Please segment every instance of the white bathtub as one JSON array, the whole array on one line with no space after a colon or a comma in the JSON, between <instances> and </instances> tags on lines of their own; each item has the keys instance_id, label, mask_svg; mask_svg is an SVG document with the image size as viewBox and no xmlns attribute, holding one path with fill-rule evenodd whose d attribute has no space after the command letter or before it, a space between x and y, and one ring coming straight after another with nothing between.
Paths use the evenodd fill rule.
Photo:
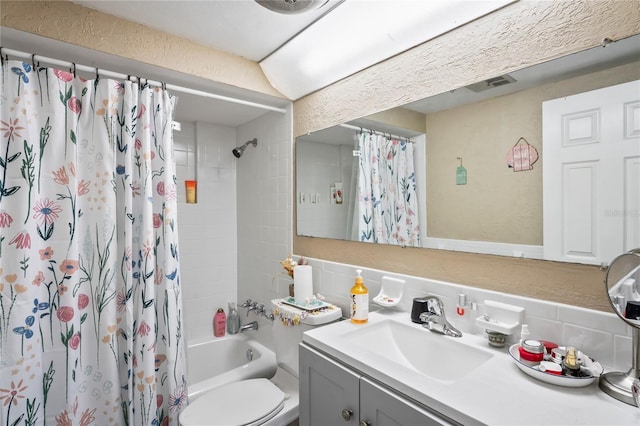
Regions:
<instances>
[{"instance_id":1,"label":"white bathtub","mask_svg":"<svg viewBox=\"0 0 640 426\"><path fill-rule=\"evenodd\" d=\"M191 403L203 393L218 386L237 381L250 378L272 378L277 370L277 363L275 353L254 340L249 339L244 333L216 338L189 342L186 350L187 356L188 397ZM251 351L251 361L247 355L247 351Z\"/></svg>"}]
</instances>

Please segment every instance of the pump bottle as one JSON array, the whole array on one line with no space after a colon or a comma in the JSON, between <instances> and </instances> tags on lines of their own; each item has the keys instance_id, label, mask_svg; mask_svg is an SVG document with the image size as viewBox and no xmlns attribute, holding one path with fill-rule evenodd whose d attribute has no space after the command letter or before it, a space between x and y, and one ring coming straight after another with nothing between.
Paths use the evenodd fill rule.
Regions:
<instances>
[{"instance_id":1,"label":"pump bottle","mask_svg":"<svg viewBox=\"0 0 640 426\"><path fill-rule=\"evenodd\" d=\"M368 289L364 286L364 281L361 275L362 270L356 270L357 276L355 279L355 283L350 292L351 310L351 322L360 324L368 322L369 303L368 296Z\"/></svg>"}]
</instances>

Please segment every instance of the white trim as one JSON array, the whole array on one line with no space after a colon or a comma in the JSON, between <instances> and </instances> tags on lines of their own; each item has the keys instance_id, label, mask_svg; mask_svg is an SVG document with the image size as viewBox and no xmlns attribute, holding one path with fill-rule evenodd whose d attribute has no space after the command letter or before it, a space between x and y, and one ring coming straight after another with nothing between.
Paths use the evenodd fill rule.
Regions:
<instances>
[{"instance_id":1,"label":"white trim","mask_svg":"<svg viewBox=\"0 0 640 426\"><path fill-rule=\"evenodd\" d=\"M544 250L543 246L505 243L449 239L428 237L423 240L423 247L437 249L485 254L535 259L544 259Z\"/></svg>"}]
</instances>

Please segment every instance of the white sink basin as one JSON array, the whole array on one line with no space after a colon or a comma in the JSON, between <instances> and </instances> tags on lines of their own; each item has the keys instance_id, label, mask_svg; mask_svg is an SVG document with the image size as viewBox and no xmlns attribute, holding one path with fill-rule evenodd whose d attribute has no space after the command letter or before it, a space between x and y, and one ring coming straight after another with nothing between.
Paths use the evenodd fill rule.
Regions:
<instances>
[{"instance_id":1,"label":"white sink basin","mask_svg":"<svg viewBox=\"0 0 640 426\"><path fill-rule=\"evenodd\" d=\"M384 320L341 335L353 344L361 346L370 352L387 359L391 362L399 364L416 372L434 379L444 381L455 381L471 372L493 357L492 353L463 343L453 337L438 334L412 324L405 324L391 320Z\"/></svg>"}]
</instances>

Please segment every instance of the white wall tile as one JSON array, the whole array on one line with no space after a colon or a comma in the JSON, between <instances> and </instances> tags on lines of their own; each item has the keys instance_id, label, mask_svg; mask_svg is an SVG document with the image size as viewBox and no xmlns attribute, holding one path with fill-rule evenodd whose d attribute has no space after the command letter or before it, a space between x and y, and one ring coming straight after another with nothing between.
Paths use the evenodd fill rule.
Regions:
<instances>
[{"instance_id":1,"label":"white wall tile","mask_svg":"<svg viewBox=\"0 0 640 426\"><path fill-rule=\"evenodd\" d=\"M174 139L178 140L177 157L184 164L177 169L178 186L181 190L178 205L179 235L184 306L187 339L196 339L212 335L211 322L216 309L222 306L226 311L228 301L235 301L237 292L237 282L236 193L235 164L232 160L231 151L236 143L236 129L203 123L183 123L181 132L174 132ZM186 204L184 194L184 179L198 179L197 204ZM187 154L182 157L180 150Z\"/></svg>"}]
</instances>

